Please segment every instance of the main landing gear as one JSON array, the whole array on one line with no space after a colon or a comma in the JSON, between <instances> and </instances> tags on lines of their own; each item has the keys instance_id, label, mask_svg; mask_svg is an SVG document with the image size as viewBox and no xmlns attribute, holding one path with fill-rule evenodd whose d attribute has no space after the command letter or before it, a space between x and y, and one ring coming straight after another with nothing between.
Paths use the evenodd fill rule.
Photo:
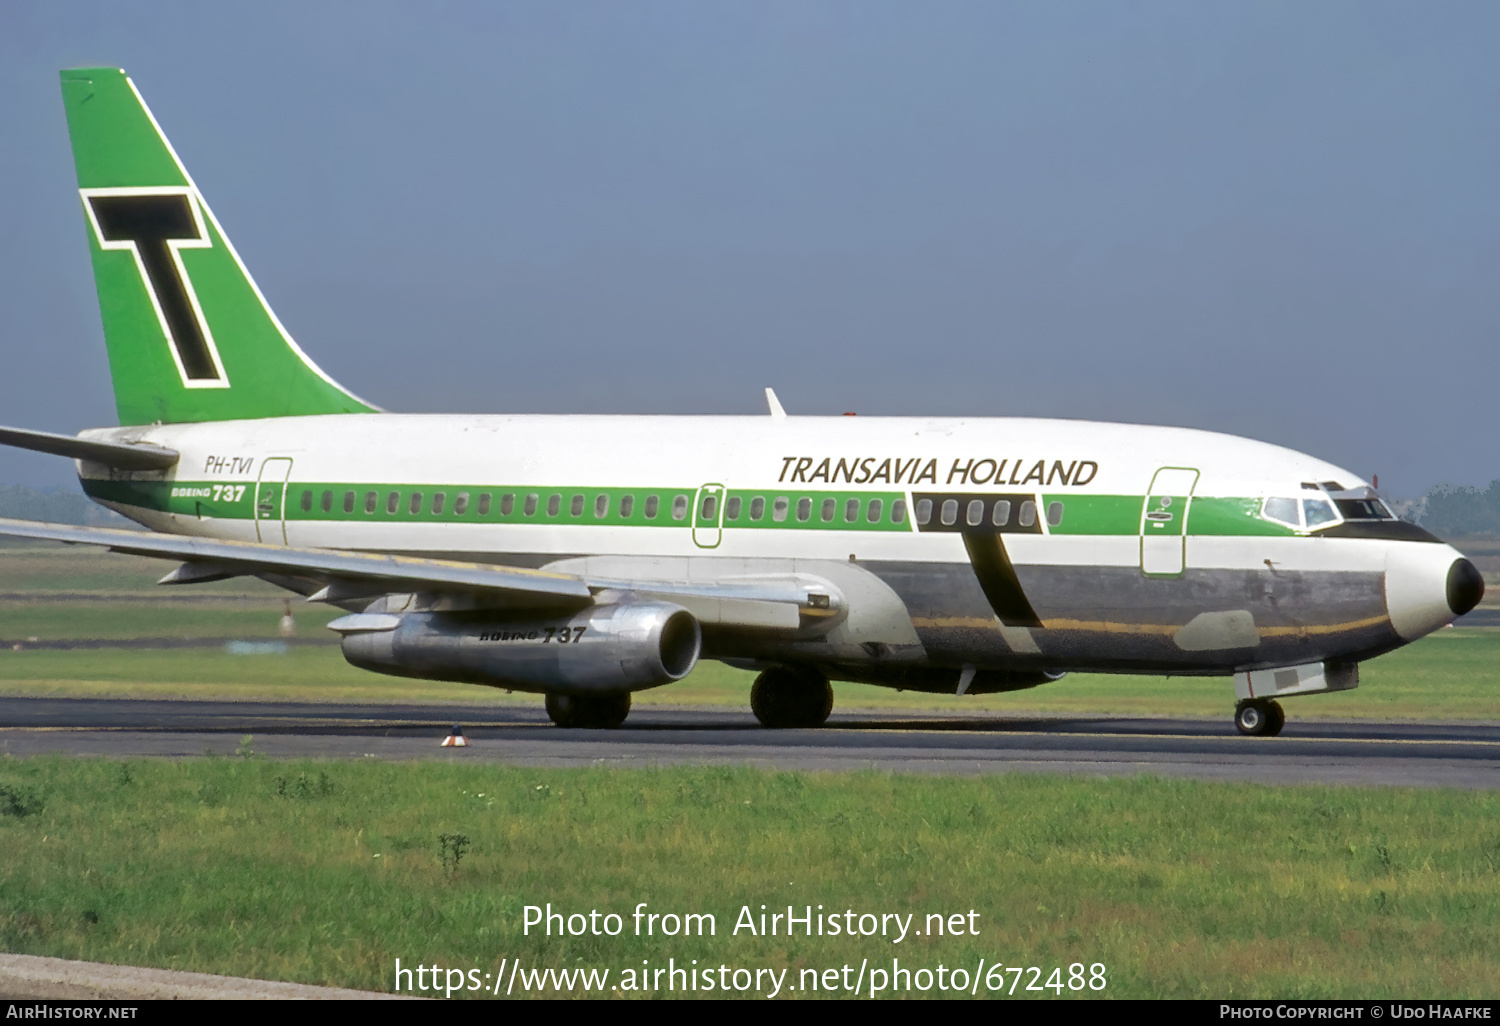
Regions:
<instances>
[{"instance_id":1,"label":"main landing gear","mask_svg":"<svg viewBox=\"0 0 1500 1026\"><path fill-rule=\"evenodd\" d=\"M833 694L827 678L817 671L804 668L772 667L759 674L751 690L751 708L761 725L768 728L818 727L824 723L832 710Z\"/></svg>"},{"instance_id":2,"label":"main landing gear","mask_svg":"<svg viewBox=\"0 0 1500 1026\"><path fill-rule=\"evenodd\" d=\"M556 726L566 728L611 729L620 727L630 712L631 700L629 693L594 696L575 696L549 693L545 700L546 711Z\"/></svg>"},{"instance_id":3,"label":"main landing gear","mask_svg":"<svg viewBox=\"0 0 1500 1026\"><path fill-rule=\"evenodd\" d=\"M1237 704L1235 714L1235 724L1240 733L1249 736L1275 736L1280 733L1285 723L1285 715L1280 704L1273 700L1243 700Z\"/></svg>"}]
</instances>

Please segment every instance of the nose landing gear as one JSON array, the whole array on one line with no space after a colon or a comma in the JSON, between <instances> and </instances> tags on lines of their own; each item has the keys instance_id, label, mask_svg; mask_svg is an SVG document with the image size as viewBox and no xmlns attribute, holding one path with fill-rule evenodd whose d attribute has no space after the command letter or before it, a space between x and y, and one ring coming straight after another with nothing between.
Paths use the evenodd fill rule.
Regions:
<instances>
[{"instance_id":1,"label":"nose landing gear","mask_svg":"<svg viewBox=\"0 0 1500 1026\"><path fill-rule=\"evenodd\" d=\"M1249 736L1275 736L1280 733L1285 723L1285 715L1280 704L1273 700L1244 700L1237 704L1234 718L1236 727L1241 734Z\"/></svg>"}]
</instances>

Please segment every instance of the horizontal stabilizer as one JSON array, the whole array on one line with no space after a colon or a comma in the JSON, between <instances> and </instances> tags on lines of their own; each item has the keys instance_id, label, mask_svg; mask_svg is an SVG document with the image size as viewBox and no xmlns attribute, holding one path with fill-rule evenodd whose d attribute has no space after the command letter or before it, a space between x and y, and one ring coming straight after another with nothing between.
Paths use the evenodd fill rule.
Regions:
<instances>
[{"instance_id":1,"label":"horizontal stabilizer","mask_svg":"<svg viewBox=\"0 0 1500 1026\"><path fill-rule=\"evenodd\" d=\"M71 436L16 428L0 427L0 444L75 459L88 460L123 470L163 470L175 465L179 458L179 452L155 445L96 441L87 440Z\"/></svg>"}]
</instances>

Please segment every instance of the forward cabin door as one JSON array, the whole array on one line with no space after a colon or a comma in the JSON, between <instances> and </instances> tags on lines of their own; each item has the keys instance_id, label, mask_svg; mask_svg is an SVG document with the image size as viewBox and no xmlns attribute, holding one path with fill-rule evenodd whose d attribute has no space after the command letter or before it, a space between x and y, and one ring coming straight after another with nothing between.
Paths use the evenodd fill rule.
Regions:
<instances>
[{"instance_id":1,"label":"forward cabin door","mask_svg":"<svg viewBox=\"0 0 1500 1026\"><path fill-rule=\"evenodd\" d=\"M270 458L262 461L259 479L256 486L254 512L258 541L269 544L287 544L285 525L285 511L287 484L293 461L289 458Z\"/></svg>"},{"instance_id":2,"label":"forward cabin door","mask_svg":"<svg viewBox=\"0 0 1500 1026\"><path fill-rule=\"evenodd\" d=\"M1185 566L1185 545L1191 500L1200 472L1192 468L1166 467L1156 471L1143 504L1140 531L1140 564L1142 573L1153 576L1173 576L1182 574Z\"/></svg>"},{"instance_id":3,"label":"forward cabin door","mask_svg":"<svg viewBox=\"0 0 1500 1026\"><path fill-rule=\"evenodd\" d=\"M696 492L692 515L692 535L695 545L701 548L717 548L722 540L722 526L724 511L725 487L718 483L705 483Z\"/></svg>"}]
</instances>

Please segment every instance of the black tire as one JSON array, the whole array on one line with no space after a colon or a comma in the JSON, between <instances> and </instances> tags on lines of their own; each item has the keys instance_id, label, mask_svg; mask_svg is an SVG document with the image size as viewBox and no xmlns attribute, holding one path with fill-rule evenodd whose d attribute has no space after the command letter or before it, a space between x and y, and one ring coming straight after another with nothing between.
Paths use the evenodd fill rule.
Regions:
<instances>
[{"instance_id":1,"label":"black tire","mask_svg":"<svg viewBox=\"0 0 1500 1026\"><path fill-rule=\"evenodd\" d=\"M832 689L826 677L812 670L774 667L761 673L753 685L750 698L752 711L763 727L774 729L820 727L831 713L833 703Z\"/></svg>"},{"instance_id":2,"label":"black tire","mask_svg":"<svg viewBox=\"0 0 1500 1026\"><path fill-rule=\"evenodd\" d=\"M1271 719L1264 736L1273 737L1279 735L1285 725L1286 717L1283 708L1275 700L1268 700L1266 704Z\"/></svg>"},{"instance_id":3,"label":"black tire","mask_svg":"<svg viewBox=\"0 0 1500 1026\"><path fill-rule=\"evenodd\" d=\"M1234 718L1236 727L1241 734L1248 736L1275 736L1284 724L1284 714L1277 702L1266 700L1246 700L1237 704Z\"/></svg>"},{"instance_id":4,"label":"black tire","mask_svg":"<svg viewBox=\"0 0 1500 1026\"><path fill-rule=\"evenodd\" d=\"M629 714L631 701L629 693L597 696L574 696L548 693L544 702L548 715L556 726L564 728L595 729L614 729L621 726Z\"/></svg>"}]
</instances>

